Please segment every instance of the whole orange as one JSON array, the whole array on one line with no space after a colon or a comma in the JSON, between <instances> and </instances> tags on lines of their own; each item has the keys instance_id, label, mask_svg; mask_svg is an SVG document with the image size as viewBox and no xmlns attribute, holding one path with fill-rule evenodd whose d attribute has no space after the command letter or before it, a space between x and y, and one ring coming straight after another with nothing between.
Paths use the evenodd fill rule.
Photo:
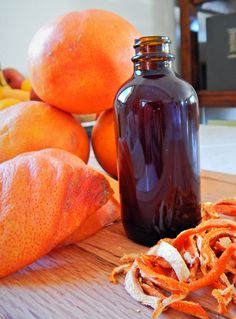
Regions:
<instances>
[{"instance_id":1,"label":"whole orange","mask_svg":"<svg viewBox=\"0 0 236 319\"><path fill-rule=\"evenodd\" d=\"M17 104L0 111L0 163L14 157L19 154L29 151L34 151L49 148L59 148L70 152L76 155L86 162L88 161L89 153L89 141L86 132L79 122L78 122L69 114L53 107L42 102L29 101Z\"/></svg>"},{"instance_id":2,"label":"whole orange","mask_svg":"<svg viewBox=\"0 0 236 319\"><path fill-rule=\"evenodd\" d=\"M104 170L114 177L117 177L116 142L115 144L115 126L113 110L112 108L101 113L98 118L92 131L92 144L95 155L97 160Z\"/></svg>"},{"instance_id":3,"label":"whole orange","mask_svg":"<svg viewBox=\"0 0 236 319\"><path fill-rule=\"evenodd\" d=\"M132 46L135 39L139 34L135 27L121 17L111 12L100 10L87 10L79 12L71 12L44 26L35 34L29 46L28 57L29 74L33 89L42 100L50 104L69 112L76 113L97 113L112 107L115 95L120 86L131 76L133 67L131 59L133 52Z\"/></svg>"}]
</instances>

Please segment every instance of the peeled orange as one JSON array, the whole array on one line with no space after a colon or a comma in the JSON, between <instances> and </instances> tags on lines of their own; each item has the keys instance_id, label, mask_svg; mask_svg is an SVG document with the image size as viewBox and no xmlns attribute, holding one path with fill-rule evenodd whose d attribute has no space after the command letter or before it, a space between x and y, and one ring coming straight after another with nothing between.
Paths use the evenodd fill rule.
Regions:
<instances>
[{"instance_id":1,"label":"peeled orange","mask_svg":"<svg viewBox=\"0 0 236 319\"><path fill-rule=\"evenodd\" d=\"M41 151L25 153L5 162L0 165L0 258L0 277L5 276L31 263L42 256L61 243L102 206L103 206L112 195L112 191L107 181L104 176L93 169L84 164L82 160L70 153L60 150L41 150ZM87 223L87 227L93 229L93 225ZM67 157L67 161L62 159Z\"/></svg>"}]
</instances>

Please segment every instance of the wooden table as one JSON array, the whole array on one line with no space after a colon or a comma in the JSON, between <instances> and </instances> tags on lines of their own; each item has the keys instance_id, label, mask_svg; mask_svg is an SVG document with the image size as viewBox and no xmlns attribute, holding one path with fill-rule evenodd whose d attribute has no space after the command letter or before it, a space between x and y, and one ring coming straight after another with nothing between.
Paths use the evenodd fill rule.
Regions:
<instances>
[{"instance_id":1,"label":"wooden table","mask_svg":"<svg viewBox=\"0 0 236 319\"><path fill-rule=\"evenodd\" d=\"M0 280L0 319L72 319L76 318L83 319L129 319L151 318L151 309L141 305L130 297L121 285L113 285L108 281L108 277L113 267L119 264L119 259L124 253L135 252L145 252L146 248L133 243L125 237L122 225L118 223L107 228L79 244L57 249L25 269ZM209 200L213 201L223 197L236 195L236 176L208 172L204 171L202 175L202 195L204 201ZM200 302L207 309L212 319L231 318L236 315L236 311L231 307L229 316L217 316L216 311L216 302L210 295L209 291L205 290L192 294L192 299ZM161 318L190 318L169 309Z\"/></svg>"}]
</instances>

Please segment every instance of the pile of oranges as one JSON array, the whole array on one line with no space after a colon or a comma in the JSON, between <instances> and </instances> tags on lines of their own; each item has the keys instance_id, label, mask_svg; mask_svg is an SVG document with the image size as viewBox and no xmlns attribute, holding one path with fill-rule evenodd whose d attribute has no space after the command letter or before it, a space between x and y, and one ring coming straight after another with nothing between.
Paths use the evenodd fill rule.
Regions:
<instances>
[{"instance_id":1,"label":"pile of oranges","mask_svg":"<svg viewBox=\"0 0 236 319\"><path fill-rule=\"evenodd\" d=\"M111 12L100 10L86 10L67 14L41 28L35 35L30 44L28 55L29 74L33 89L43 101L66 112L81 114L88 114L93 113L100 114L92 132L92 144L96 158L104 169L113 176L117 177L114 123L112 108L115 96L120 86L131 76L133 69L131 59L133 51L132 46L134 40L139 34L135 27L119 16ZM84 143L85 136L81 133L79 142ZM86 158L85 154L81 156Z\"/></svg>"}]
</instances>

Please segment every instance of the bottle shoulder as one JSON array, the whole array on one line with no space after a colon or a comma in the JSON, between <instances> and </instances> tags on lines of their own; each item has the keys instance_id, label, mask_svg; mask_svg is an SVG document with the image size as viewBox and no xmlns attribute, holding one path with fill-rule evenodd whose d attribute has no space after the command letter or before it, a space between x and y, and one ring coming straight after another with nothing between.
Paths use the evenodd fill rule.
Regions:
<instances>
[{"instance_id":1,"label":"bottle shoulder","mask_svg":"<svg viewBox=\"0 0 236 319\"><path fill-rule=\"evenodd\" d=\"M181 101L192 97L192 100L197 100L197 95L193 87L187 82L182 79L177 75L173 73L169 74L159 74L148 76L139 76L133 77L125 83L120 89L117 94L116 100L121 100L122 104L130 97L135 95L139 99L152 99L157 100L161 99Z\"/></svg>"}]
</instances>

